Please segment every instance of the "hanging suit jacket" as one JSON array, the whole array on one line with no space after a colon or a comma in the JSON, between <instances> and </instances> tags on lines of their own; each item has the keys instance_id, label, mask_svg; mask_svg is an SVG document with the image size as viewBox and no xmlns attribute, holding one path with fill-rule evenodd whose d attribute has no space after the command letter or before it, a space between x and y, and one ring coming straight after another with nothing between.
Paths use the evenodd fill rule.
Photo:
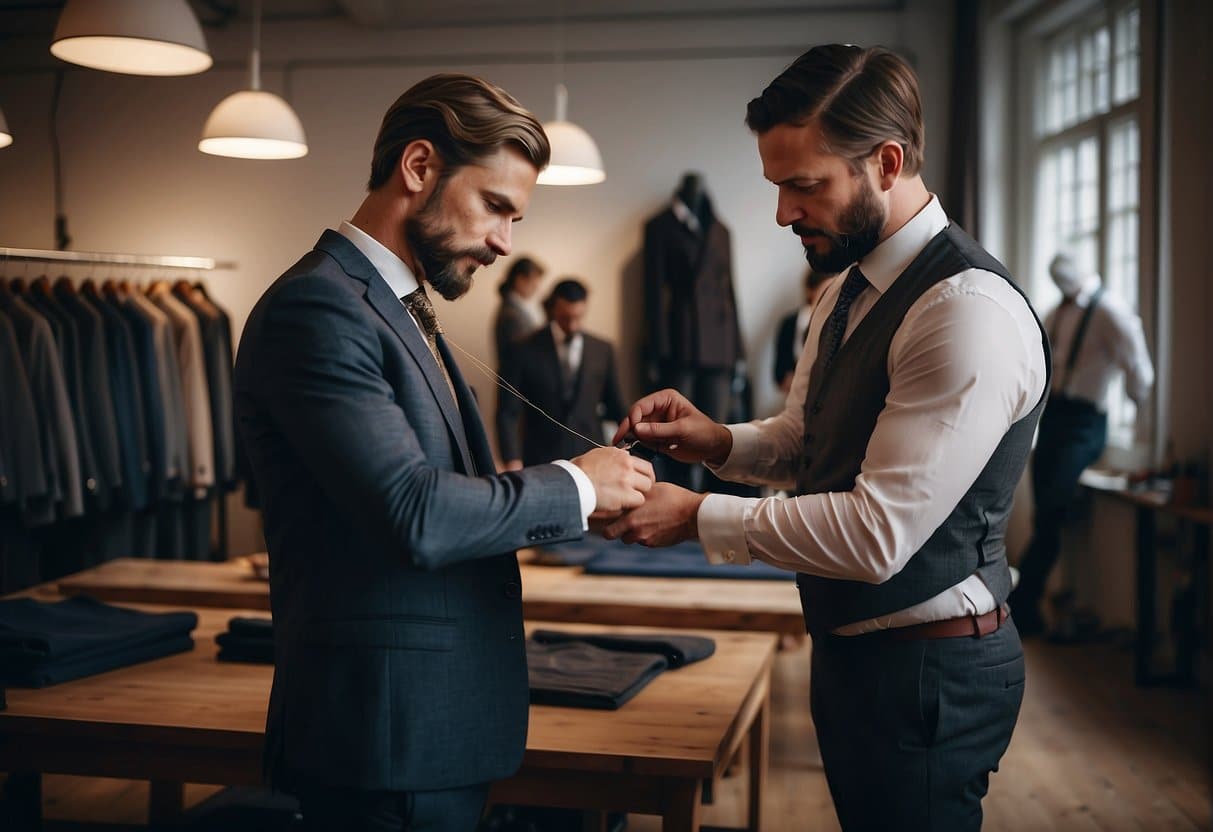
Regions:
<instances>
[{"instance_id":1,"label":"hanging suit jacket","mask_svg":"<svg viewBox=\"0 0 1213 832\"><path fill-rule=\"evenodd\" d=\"M81 288L81 296L101 316L105 337L105 355L111 387L115 424L120 439L118 447L122 469L123 505L129 509L144 510L150 503L149 479L152 472L152 464L144 413L144 404L132 331L130 326L119 312L101 295L93 281L87 280Z\"/></svg>"},{"instance_id":2,"label":"hanging suit jacket","mask_svg":"<svg viewBox=\"0 0 1213 832\"><path fill-rule=\"evenodd\" d=\"M666 209L647 222L644 231L644 269L647 358L660 363L666 371L690 368L732 368L744 354L733 289L730 233L713 215L705 228L695 231L679 220L672 209Z\"/></svg>"},{"instance_id":3,"label":"hanging suit jacket","mask_svg":"<svg viewBox=\"0 0 1213 832\"><path fill-rule=\"evenodd\" d=\"M560 365L551 327L546 326L515 346L506 379L536 405L573 430L601 442L603 419L620 421L626 412L618 381L613 348L608 342L585 333L582 357L571 400L565 400ZM567 432L504 390L499 398L497 414L498 440L503 460L521 459L525 465L534 465L558 459L570 459L594 447L584 440Z\"/></svg>"},{"instance_id":4,"label":"hanging suit jacket","mask_svg":"<svg viewBox=\"0 0 1213 832\"><path fill-rule=\"evenodd\" d=\"M60 306L51 293L49 283L45 278L39 278L27 291L24 298L35 311L43 316L54 334L70 404L70 417L73 421L79 456L79 471L86 512L100 511L108 507L108 488L103 479L93 447L93 434L88 416L81 367L82 363L78 331L74 322Z\"/></svg>"},{"instance_id":5,"label":"hanging suit jacket","mask_svg":"<svg viewBox=\"0 0 1213 832\"><path fill-rule=\"evenodd\" d=\"M76 433L63 367L49 322L22 298L11 293L6 284L0 281L0 305L12 322L36 407L38 419L38 436L41 443L43 467L54 509L48 506L46 512L37 518L26 518L29 524L50 522L56 517L78 517L84 513L81 466Z\"/></svg>"},{"instance_id":6,"label":"hanging suit jacket","mask_svg":"<svg viewBox=\"0 0 1213 832\"><path fill-rule=\"evenodd\" d=\"M104 326L101 316L80 298L75 288L67 278L61 278L54 284L54 294L61 308L75 322L80 353L79 376L85 410L84 418L87 424L96 462L105 490L104 503L108 505L113 503L122 486L122 473L120 459L120 440L115 422L110 379L108 370Z\"/></svg>"},{"instance_id":7,"label":"hanging suit jacket","mask_svg":"<svg viewBox=\"0 0 1213 832\"><path fill-rule=\"evenodd\" d=\"M475 400L440 336L439 343L458 401L452 395L419 329L373 266L350 241L327 230L315 247L270 287L250 315L238 350L234 389L237 426L263 506L270 568L276 664L267 722L266 763L271 782L294 790L317 782L334 786L406 791L444 789L496 779L516 771L524 749L528 711L520 580L514 549L541 540L579 539L582 521L575 482L557 465L497 476Z\"/></svg>"},{"instance_id":8,"label":"hanging suit jacket","mask_svg":"<svg viewBox=\"0 0 1213 832\"><path fill-rule=\"evenodd\" d=\"M4 312L0 310L0 391L4 392L0 400L0 505L14 503L22 515L43 515L52 506L34 397L23 362L14 326Z\"/></svg>"}]
</instances>

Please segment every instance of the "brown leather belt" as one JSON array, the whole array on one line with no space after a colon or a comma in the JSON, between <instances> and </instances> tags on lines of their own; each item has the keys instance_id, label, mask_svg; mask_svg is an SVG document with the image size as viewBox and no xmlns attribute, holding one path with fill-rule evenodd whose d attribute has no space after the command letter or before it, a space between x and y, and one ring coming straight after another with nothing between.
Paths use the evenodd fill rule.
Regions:
<instances>
[{"instance_id":1,"label":"brown leather belt","mask_svg":"<svg viewBox=\"0 0 1213 832\"><path fill-rule=\"evenodd\" d=\"M1010 614L1009 606L1004 604L994 610L984 614L967 616L888 629L881 631L887 638L898 641L967 637L980 638L998 630Z\"/></svg>"}]
</instances>

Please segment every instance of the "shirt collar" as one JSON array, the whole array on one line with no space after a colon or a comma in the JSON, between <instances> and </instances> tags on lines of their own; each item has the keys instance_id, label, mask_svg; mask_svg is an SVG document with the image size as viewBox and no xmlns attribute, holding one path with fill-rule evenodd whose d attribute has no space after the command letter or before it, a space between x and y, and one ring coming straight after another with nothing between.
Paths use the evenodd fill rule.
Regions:
<instances>
[{"instance_id":1,"label":"shirt collar","mask_svg":"<svg viewBox=\"0 0 1213 832\"><path fill-rule=\"evenodd\" d=\"M1086 277L1079 291L1075 297L1075 302L1078 307L1085 308L1089 305L1094 295L1101 285L1101 282L1097 274L1092 273Z\"/></svg>"},{"instance_id":2,"label":"shirt collar","mask_svg":"<svg viewBox=\"0 0 1213 832\"><path fill-rule=\"evenodd\" d=\"M882 295L890 288L892 284L935 236L947 227L949 221L936 196L932 195L930 201L910 220L860 261L859 266L871 285Z\"/></svg>"},{"instance_id":3,"label":"shirt collar","mask_svg":"<svg viewBox=\"0 0 1213 832\"><path fill-rule=\"evenodd\" d=\"M558 347L566 345L564 338L564 332L554 320L550 326L554 342ZM580 341L581 333L579 332L574 334L572 338L567 342L567 346L571 347Z\"/></svg>"},{"instance_id":4,"label":"shirt collar","mask_svg":"<svg viewBox=\"0 0 1213 832\"><path fill-rule=\"evenodd\" d=\"M344 236L367 258L388 285L395 296L401 298L416 290L419 286L418 280L405 263L396 255L380 242L348 221L343 221L337 231Z\"/></svg>"},{"instance_id":5,"label":"shirt collar","mask_svg":"<svg viewBox=\"0 0 1213 832\"><path fill-rule=\"evenodd\" d=\"M700 229L700 223L699 219L680 198L675 197L672 202L671 209L677 219L695 233L699 233Z\"/></svg>"}]
</instances>

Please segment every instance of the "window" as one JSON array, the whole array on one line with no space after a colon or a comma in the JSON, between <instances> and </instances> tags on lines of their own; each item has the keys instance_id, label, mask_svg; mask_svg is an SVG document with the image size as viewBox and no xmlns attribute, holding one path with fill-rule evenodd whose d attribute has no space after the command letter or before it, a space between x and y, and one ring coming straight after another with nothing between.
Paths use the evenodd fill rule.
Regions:
<instances>
[{"instance_id":1,"label":"window","mask_svg":"<svg viewBox=\"0 0 1213 832\"><path fill-rule=\"evenodd\" d=\"M1097 5L1080 18L1036 42L1036 102L1029 159L1034 169L1034 218L1027 243L1031 275L1027 289L1042 312L1054 308L1060 297L1047 275L1047 263L1057 251L1068 250L1084 268L1100 273L1107 288L1137 312L1141 295L1139 198L1140 182L1140 13L1136 3ZM1108 395L1109 447L1131 449L1135 438L1135 408L1118 381Z\"/></svg>"}]
</instances>

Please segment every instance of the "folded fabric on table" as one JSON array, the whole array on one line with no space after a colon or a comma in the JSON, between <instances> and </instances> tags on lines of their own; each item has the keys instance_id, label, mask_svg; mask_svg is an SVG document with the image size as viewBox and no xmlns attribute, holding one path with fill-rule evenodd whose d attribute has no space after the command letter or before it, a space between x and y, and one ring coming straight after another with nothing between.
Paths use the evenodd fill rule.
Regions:
<instances>
[{"instance_id":1,"label":"folded fabric on table","mask_svg":"<svg viewBox=\"0 0 1213 832\"><path fill-rule=\"evenodd\" d=\"M654 653L632 653L606 650L584 642L570 642L555 644L543 644L528 638L526 645L530 690L530 701L535 704L614 710L628 701L668 667L664 656Z\"/></svg>"},{"instance_id":2,"label":"folded fabric on table","mask_svg":"<svg viewBox=\"0 0 1213 832\"><path fill-rule=\"evenodd\" d=\"M588 533L583 539L556 544L545 545L534 549L535 553L534 562L539 565L550 566L582 566L599 554L608 542L602 538Z\"/></svg>"},{"instance_id":3,"label":"folded fabric on table","mask_svg":"<svg viewBox=\"0 0 1213 832\"><path fill-rule=\"evenodd\" d=\"M572 642L582 642L604 649L623 652L658 654L663 655L672 670L707 658L714 654L716 642L706 637L659 634L621 633L596 633L547 630L535 630L530 637L540 644L560 644Z\"/></svg>"},{"instance_id":4,"label":"folded fabric on table","mask_svg":"<svg viewBox=\"0 0 1213 832\"><path fill-rule=\"evenodd\" d=\"M82 596L52 603L25 598L0 601L0 683L15 686L42 687L189 650L194 645L190 634L197 625L197 615L191 612L150 613L111 605Z\"/></svg>"},{"instance_id":5,"label":"folded fabric on table","mask_svg":"<svg viewBox=\"0 0 1213 832\"><path fill-rule=\"evenodd\" d=\"M228 630L217 635L214 639L220 648L216 659L223 661L272 664L274 660L272 619L256 617L233 617L228 624Z\"/></svg>"},{"instance_id":6,"label":"folded fabric on table","mask_svg":"<svg viewBox=\"0 0 1213 832\"><path fill-rule=\"evenodd\" d=\"M754 561L747 565L728 564L716 565L708 563L701 545L692 540L666 548L647 548L628 545L618 541L605 542L599 553L585 564L585 574L658 577L719 578L756 580L794 580L795 572L782 570L760 561Z\"/></svg>"}]
</instances>

